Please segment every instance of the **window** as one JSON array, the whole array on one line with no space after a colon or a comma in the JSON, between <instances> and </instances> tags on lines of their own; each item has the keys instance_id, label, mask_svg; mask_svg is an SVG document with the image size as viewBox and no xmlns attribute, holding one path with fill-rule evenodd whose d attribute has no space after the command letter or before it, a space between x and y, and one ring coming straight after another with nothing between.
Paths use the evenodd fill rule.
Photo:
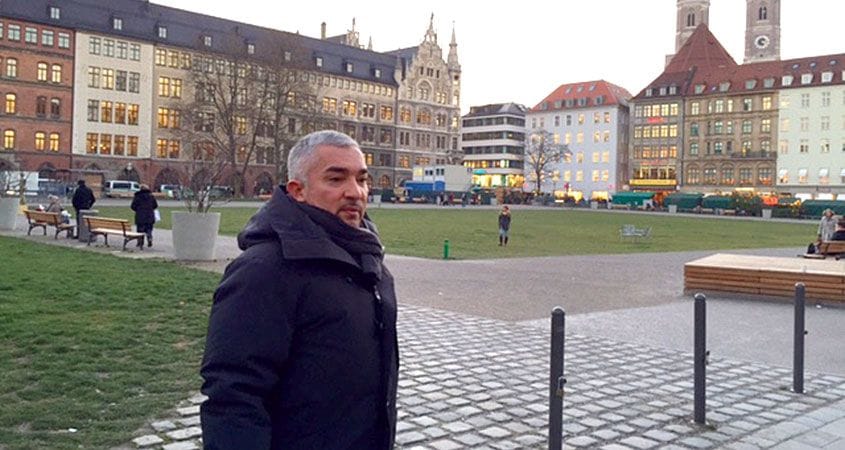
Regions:
<instances>
[{"instance_id":1,"label":"window","mask_svg":"<svg viewBox=\"0 0 845 450\"><path fill-rule=\"evenodd\" d=\"M752 168L739 168L739 185L747 185L752 183Z\"/></svg>"},{"instance_id":2,"label":"window","mask_svg":"<svg viewBox=\"0 0 845 450\"><path fill-rule=\"evenodd\" d=\"M203 45L207 47L211 47L212 45L212 37L208 35L204 35L203 38Z\"/></svg>"},{"instance_id":3,"label":"window","mask_svg":"<svg viewBox=\"0 0 845 450\"><path fill-rule=\"evenodd\" d=\"M126 120L126 104L122 102L116 102L115 104L114 123L119 124L125 124Z\"/></svg>"},{"instance_id":4,"label":"window","mask_svg":"<svg viewBox=\"0 0 845 450\"><path fill-rule=\"evenodd\" d=\"M88 67L88 87L94 88L98 88L100 84L100 68L96 67Z\"/></svg>"},{"instance_id":5,"label":"window","mask_svg":"<svg viewBox=\"0 0 845 450\"><path fill-rule=\"evenodd\" d=\"M102 69L101 73L102 77L102 83L101 87L104 89L114 89L114 69Z\"/></svg>"},{"instance_id":6,"label":"window","mask_svg":"<svg viewBox=\"0 0 845 450\"><path fill-rule=\"evenodd\" d=\"M393 108L389 106L385 106L381 105L379 109L379 119L383 121L392 121L393 119Z\"/></svg>"},{"instance_id":7,"label":"window","mask_svg":"<svg viewBox=\"0 0 845 450\"><path fill-rule=\"evenodd\" d=\"M248 43L247 46L247 53L251 55L253 55L255 52L255 44L251 43Z\"/></svg>"},{"instance_id":8,"label":"window","mask_svg":"<svg viewBox=\"0 0 845 450\"><path fill-rule=\"evenodd\" d=\"M62 32L58 33L58 47L64 49L69 49L70 47L70 35L67 33L60 33Z\"/></svg>"},{"instance_id":9,"label":"window","mask_svg":"<svg viewBox=\"0 0 845 450\"><path fill-rule=\"evenodd\" d=\"M59 7L52 6L50 7L49 8L49 14L51 19L55 20L59 20L61 17L61 11Z\"/></svg>"},{"instance_id":10,"label":"window","mask_svg":"<svg viewBox=\"0 0 845 450\"><path fill-rule=\"evenodd\" d=\"M138 125L139 111L139 104L131 104L128 106L127 121L127 125Z\"/></svg>"},{"instance_id":11,"label":"window","mask_svg":"<svg viewBox=\"0 0 845 450\"><path fill-rule=\"evenodd\" d=\"M16 114L16 94L12 93L7 93L5 97L5 106L4 110L6 114Z\"/></svg>"},{"instance_id":12,"label":"window","mask_svg":"<svg viewBox=\"0 0 845 450\"><path fill-rule=\"evenodd\" d=\"M809 153L809 145L807 139L801 139L799 142L799 153L805 154Z\"/></svg>"},{"instance_id":13,"label":"window","mask_svg":"<svg viewBox=\"0 0 845 450\"><path fill-rule=\"evenodd\" d=\"M344 100L342 104L342 111L343 115L354 117L357 115L357 102L354 101Z\"/></svg>"},{"instance_id":14,"label":"window","mask_svg":"<svg viewBox=\"0 0 845 450\"><path fill-rule=\"evenodd\" d=\"M158 84L158 95L161 97L170 97L170 78L166 77L159 77Z\"/></svg>"},{"instance_id":15,"label":"window","mask_svg":"<svg viewBox=\"0 0 845 450\"><path fill-rule=\"evenodd\" d=\"M830 102L831 96L830 92L823 92L821 93L822 101L822 106L824 107L828 107L830 106Z\"/></svg>"},{"instance_id":16,"label":"window","mask_svg":"<svg viewBox=\"0 0 845 450\"><path fill-rule=\"evenodd\" d=\"M57 152L59 151L60 141L60 137L59 133L53 132L49 134L49 150L53 152Z\"/></svg>"},{"instance_id":17,"label":"window","mask_svg":"<svg viewBox=\"0 0 845 450\"><path fill-rule=\"evenodd\" d=\"M137 156L138 152L138 146L139 138L136 136L127 136L127 156Z\"/></svg>"},{"instance_id":18,"label":"window","mask_svg":"<svg viewBox=\"0 0 845 450\"><path fill-rule=\"evenodd\" d=\"M123 156L125 152L125 136L121 135L114 135L113 155Z\"/></svg>"},{"instance_id":19,"label":"window","mask_svg":"<svg viewBox=\"0 0 845 450\"><path fill-rule=\"evenodd\" d=\"M6 76L10 78L17 78L18 74L18 63L17 59L13 58L6 58Z\"/></svg>"},{"instance_id":20,"label":"window","mask_svg":"<svg viewBox=\"0 0 845 450\"><path fill-rule=\"evenodd\" d=\"M44 151L46 147L46 134L40 131L35 133L34 141L35 143L35 150L42 151Z\"/></svg>"},{"instance_id":21,"label":"window","mask_svg":"<svg viewBox=\"0 0 845 450\"><path fill-rule=\"evenodd\" d=\"M112 28L115 30L122 30L123 28L123 20L120 18L116 17L112 18Z\"/></svg>"},{"instance_id":22,"label":"window","mask_svg":"<svg viewBox=\"0 0 845 450\"><path fill-rule=\"evenodd\" d=\"M768 96L764 96L766 97L763 97L761 102L761 106L763 110L770 110L772 107L772 97Z\"/></svg>"},{"instance_id":23,"label":"window","mask_svg":"<svg viewBox=\"0 0 845 450\"><path fill-rule=\"evenodd\" d=\"M158 37L162 39L166 39L167 37L167 27L165 26L160 25L158 26L157 27L157 33Z\"/></svg>"},{"instance_id":24,"label":"window","mask_svg":"<svg viewBox=\"0 0 845 450\"><path fill-rule=\"evenodd\" d=\"M47 63L42 62L38 62L40 63L37 63L37 74L36 72L37 77L37 81L41 81L43 82L47 81Z\"/></svg>"},{"instance_id":25,"label":"window","mask_svg":"<svg viewBox=\"0 0 845 450\"><path fill-rule=\"evenodd\" d=\"M830 125L830 117L828 116L822 116L820 122L820 127L821 131L829 131Z\"/></svg>"},{"instance_id":26,"label":"window","mask_svg":"<svg viewBox=\"0 0 845 450\"><path fill-rule=\"evenodd\" d=\"M100 119L101 122L106 122L111 123L113 120L113 105L111 101L101 101L100 106L101 110Z\"/></svg>"},{"instance_id":27,"label":"window","mask_svg":"<svg viewBox=\"0 0 845 450\"><path fill-rule=\"evenodd\" d=\"M4 131L4 143L3 148L6 150L13 150L15 147L15 130L8 129Z\"/></svg>"},{"instance_id":28,"label":"window","mask_svg":"<svg viewBox=\"0 0 845 450\"><path fill-rule=\"evenodd\" d=\"M101 39L98 37L89 37L89 54L95 55L99 55L101 52Z\"/></svg>"},{"instance_id":29,"label":"window","mask_svg":"<svg viewBox=\"0 0 845 450\"><path fill-rule=\"evenodd\" d=\"M104 39L103 44L103 56L110 57L114 57L115 45L115 44L114 40L110 39Z\"/></svg>"},{"instance_id":30,"label":"window","mask_svg":"<svg viewBox=\"0 0 845 450\"><path fill-rule=\"evenodd\" d=\"M744 98L743 101L743 111L749 112L753 110L753 99L749 98Z\"/></svg>"},{"instance_id":31,"label":"window","mask_svg":"<svg viewBox=\"0 0 845 450\"><path fill-rule=\"evenodd\" d=\"M36 115L41 117L46 116L47 102L47 98L43 96L38 96L36 102Z\"/></svg>"},{"instance_id":32,"label":"window","mask_svg":"<svg viewBox=\"0 0 845 450\"><path fill-rule=\"evenodd\" d=\"M88 115L87 120L90 122L95 122L99 120L99 100L88 100L88 109L87 107Z\"/></svg>"},{"instance_id":33,"label":"window","mask_svg":"<svg viewBox=\"0 0 845 450\"><path fill-rule=\"evenodd\" d=\"M57 84L61 83L62 79L62 69L61 65L55 64L53 64L51 69L51 82Z\"/></svg>"},{"instance_id":34,"label":"window","mask_svg":"<svg viewBox=\"0 0 845 450\"><path fill-rule=\"evenodd\" d=\"M744 120L742 123L742 133L745 134L750 134L752 131L752 121L750 120Z\"/></svg>"},{"instance_id":35,"label":"window","mask_svg":"<svg viewBox=\"0 0 845 450\"><path fill-rule=\"evenodd\" d=\"M807 183L807 179L808 169L804 168L800 168L798 171L798 182L801 184L805 184Z\"/></svg>"},{"instance_id":36,"label":"window","mask_svg":"<svg viewBox=\"0 0 845 450\"><path fill-rule=\"evenodd\" d=\"M800 119L800 131L805 132L809 131L809 118L807 117L803 117L801 118Z\"/></svg>"},{"instance_id":37,"label":"window","mask_svg":"<svg viewBox=\"0 0 845 450\"><path fill-rule=\"evenodd\" d=\"M315 60L316 67L321 68L323 67L323 58L321 57L316 57Z\"/></svg>"},{"instance_id":38,"label":"window","mask_svg":"<svg viewBox=\"0 0 845 450\"><path fill-rule=\"evenodd\" d=\"M760 131L763 133L770 133L771 131L771 119L766 118L761 120L761 127Z\"/></svg>"},{"instance_id":39,"label":"window","mask_svg":"<svg viewBox=\"0 0 845 450\"><path fill-rule=\"evenodd\" d=\"M111 134L100 134L100 154L104 154L108 155L111 154L112 144L112 138Z\"/></svg>"},{"instance_id":40,"label":"window","mask_svg":"<svg viewBox=\"0 0 845 450\"><path fill-rule=\"evenodd\" d=\"M115 90L122 91L126 92L127 86L127 71L117 70L115 77Z\"/></svg>"},{"instance_id":41,"label":"window","mask_svg":"<svg viewBox=\"0 0 845 450\"><path fill-rule=\"evenodd\" d=\"M117 41L116 46L116 57L122 59L127 59L128 53L128 43L124 41Z\"/></svg>"},{"instance_id":42,"label":"window","mask_svg":"<svg viewBox=\"0 0 845 450\"><path fill-rule=\"evenodd\" d=\"M135 72L131 72L129 76L129 80L128 87L129 92L138 93L140 86L140 73Z\"/></svg>"},{"instance_id":43,"label":"window","mask_svg":"<svg viewBox=\"0 0 845 450\"><path fill-rule=\"evenodd\" d=\"M129 49L129 59L135 61L139 61L140 59L141 49L140 44L130 44Z\"/></svg>"},{"instance_id":44,"label":"window","mask_svg":"<svg viewBox=\"0 0 845 450\"><path fill-rule=\"evenodd\" d=\"M25 30L24 39L26 43L31 44L37 44L38 40L37 35L37 29L32 27L26 27Z\"/></svg>"},{"instance_id":45,"label":"window","mask_svg":"<svg viewBox=\"0 0 845 450\"><path fill-rule=\"evenodd\" d=\"M810 106L810 98L809 94L805 93L806 94L801 94L801 107L804 108L809 108Z\"/></svg>"},{"instance_id":46,"label":"window","mask_svg":"<svg viewBox=\"0 0 845 450\"><path fill-rule=\"evenodd\" d=\"M813 79L813 74L811 73L801 74L801 83L804 84L808 84L812 83Z\"/></svg>"},{"instance_id":47,"label":"window","mask_svg":"<svg viewBox=\"0 0 845 450\"><path fill-rule=\"evenodd\" d=\"M58 98L52 98L51 101L51 116L55 118L58 118L61 114L61 100Z\"/></svg>"},{"instance_id":48,"label":"window","mask_svg":"<svg viewBox=\"0 0 845 450\"><path fill-rule=\"evenodd\" d=\"M700 103L698 102L692 102L690 108L690 115L696 115L700 114Z\"/></svg>"},{"instance_id":49,"label":"window","mask_svg":"<svg viewBox=\"0 0 845 450\"><path fill-rule=\"evenodd\" d=\"M13 24L9 24L7 28L7 38L10 40L16 41L20 41L20 36L21 30L19 25Z\"/></svg>"},{"instance_id":50,"label":"window","mask_svg":"<svg viewBox=\"0 0 845 450\"><path fill-rule=\"evenodd\" d=\"M51 30L42 30L42 37L41 42L42 46L47 46L52 47L54 44L54 32ZM1 31L0 34L2 34Z\"/></svg>"}]
</instances>

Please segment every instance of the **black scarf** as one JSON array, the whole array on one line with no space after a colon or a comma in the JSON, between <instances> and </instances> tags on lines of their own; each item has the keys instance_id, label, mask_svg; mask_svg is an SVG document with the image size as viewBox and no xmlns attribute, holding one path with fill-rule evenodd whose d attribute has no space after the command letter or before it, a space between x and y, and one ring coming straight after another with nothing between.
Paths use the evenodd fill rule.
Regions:
<instances>
[{"instance_id":1,"label":"black scarf","mask_svg":"<svg viewBox=\"0 0 845 450\"><path fill-rule=\"evenodd\" d=\"M322 209L304 203L294 202L315 224L325 232L329 239L352 256L359 264L365 275L372 278L374 285L382 276L383 247L378 236L374 231L374 225L366 219L363 220L363 226L359 228L350 226L335 215Z\"/></svg>"}]
</instances>

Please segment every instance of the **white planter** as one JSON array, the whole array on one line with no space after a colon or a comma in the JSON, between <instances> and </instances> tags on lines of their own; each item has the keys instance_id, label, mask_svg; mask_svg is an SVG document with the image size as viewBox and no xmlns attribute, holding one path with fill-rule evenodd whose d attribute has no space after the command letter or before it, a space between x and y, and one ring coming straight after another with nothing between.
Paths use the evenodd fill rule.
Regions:
<instances>
[{"instance_id":1,"label":"white planter","mask_svg":"<svg viewBox=\"0 0 845 450\"><path fill-rule=\"evenodd\" d=\"M0 230L14 230L20 203L19 198L4 198L0 198Z\"/></svg>"},{"instance_id":2,"label":"white planter","mask_svg":"<svg viewBox=\"0 0 845 450\"><path fill-rule=\"evenodd\" d=\"M215 245L219 229L220 213L200 213L178 212L173 211L171 215L172 219L172 237L175 257L177 260L210 261L215 259Z\"/></svg>"},{"instance_id":3,"label":"white planter","mask_svg":"<svg viewBox=\"0 0 845 450\"><path fill-rule=\"evenodd\" d=\"M772 209L768 208L764 208L763 210L762 208L762 218L765 219L771 219L772 217Z\"/></svg>"},{"instance_id":4,"label":"white planter","mask_svg":"<svg viewBox=\"0 0 845 450\"><path fill-rule=\"evenodd\" d=\"M677 205L673 204L672 205L668 205L668 212L672 214L678 213L677 212Z\"/></svg>"}]
</instances>

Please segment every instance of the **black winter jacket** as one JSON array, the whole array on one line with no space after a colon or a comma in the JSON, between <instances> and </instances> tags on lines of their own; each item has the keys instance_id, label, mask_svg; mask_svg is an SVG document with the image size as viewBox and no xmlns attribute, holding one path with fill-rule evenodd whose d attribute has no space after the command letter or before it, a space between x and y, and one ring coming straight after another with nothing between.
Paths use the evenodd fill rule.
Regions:
<instances>
[{"instance_id":1,"label":"black winter jacket","mask_svg":"<svg viewBox=\"0 0 845 450\"><path fill-rule=\"evenodd\" d=\"M243 252L227 269L214 297L201 373L205 381L202 390L209 398L201 407L204 446L208 449L392 449L396 422L395 402L398 370L398 350L396 336L396 302L392 276L378 259L376 270L367 269L334 241L304 211L302 207L277 188L272 199L257 213L238 237Z\"/></svg>"},{"instance_id":2,"label":"black winter jacket","mask_svg":"<svg viewBox=\"0 0 845 450\"><path fill-rule=\"evenodd\" d=\"M91 189L85 185L79 185L76 189L72 198L72 204L77 212L81 210L90 209L95 202L95 198Z\"/></svg>"},{"instance_id":3,"label":"black winter jacket","mask_svg":"<svg viewBox=\"0 0 845 450\"><path fill-rule=\"evenodd\" d=\"M154 224L155 222L154 210L158 208L157 200L154 197L149 189L142 189L135 193L130 207L135 213L135 225L142 225Z\"/></svg>"}]
</instances>

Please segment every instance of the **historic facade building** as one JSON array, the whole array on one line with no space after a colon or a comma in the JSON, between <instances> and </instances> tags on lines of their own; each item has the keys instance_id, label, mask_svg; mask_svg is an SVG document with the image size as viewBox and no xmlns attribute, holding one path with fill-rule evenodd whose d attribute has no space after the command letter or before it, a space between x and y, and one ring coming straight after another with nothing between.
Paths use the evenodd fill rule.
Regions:
<instances>
[{"instance_id":1,"label":"historic facade building","mask_svg":"<svg viewBox=\"0 0 845 450\"><path fill-rule=\"evenodd\" d=\"M628 102L631 96L625 89L603 80L561 85L539 103L529 110L526 116L529 134L536 130L544 130L552 134L556 143L565 145L569 151L562 161L549 167L552 175L545 180L545 185L555 190L560 188L570 196L601 200L606 200L610 194L622 189L627 183L629 115ZM530 185L537 181L528 179Z\"/></svg>"},{"instance_id":2,"label":"historic facade building","mask_svg":"<svg viewBox=\"0 0 845 450\"><path fill-rule=\"evenodd\" d=\"M99 175L102 181L120 177L157 185L177 183L178 175L197 161L207 160L212 148L222 149L230 160L228 171L219 182L241 188L247 194L269 191L284 173L286 151L300 136L317 129L335 129L353 135L361 144L376 187L392 188L410 177L412 166L458 159L460 79L461 74L454 31L446 59L439 46L432 19L420 46L383 54L361 46L355 27L337 38L325 37L325 26L317 39L135 0L105 3L94 0L76 0L72 5L40 0L4 0L0 5L0 22L4 27L0 43L3 73L0 82L5 103L3 128L5 148L0 155L0 167L30 170L65 169L65 181L89 174Z\"/></svg>"},{"instance_id":3,"label":"historic facade building","mask_svg":"<svg viewBox=\"0 0 845 450\"><path fill-rule=\"evenodd\" d=\"M67 169L70 165L72 99L75 37L72 30L60 26L59 17L61 10L58 6L45 7L46 20L41 23L25 20L21 17L3 16L0 20L0 101L0 132L3 140L0 149L0 170L9 170L20 167L42 172L47 178L58 169Z\"/></svg>"},{"instance_id":4,"label":"historic facade building","mask_svg":"<svg viewBox=\"0 0 845 450\"><path fill-rule=\"evenodd\" d=\"M513 103L472 106L469 113L463 116L462 121L461 147L463 154L463 165L472 169L472 184L485 188L505 188L522 189L524 182L525 122L526 108L522 105Z\"/></svg>"}]
</instances>

